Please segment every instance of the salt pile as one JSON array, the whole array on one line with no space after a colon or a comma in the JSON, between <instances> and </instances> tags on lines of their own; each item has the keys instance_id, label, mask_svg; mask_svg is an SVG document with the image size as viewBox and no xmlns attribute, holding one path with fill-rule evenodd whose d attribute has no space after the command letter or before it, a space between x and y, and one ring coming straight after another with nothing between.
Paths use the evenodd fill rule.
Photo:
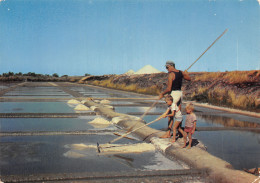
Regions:
<instances>
[{"instance_id":1,"label":"salt pile","mask_svg":"<svg viewBox=\"0 0 260 183\"><path fill-rule=\"evenodd\" d=\"M126 75L130 75L135 74L134 70L130 69L132 70L130 70L125 73Z\"/></svg>"},{"instance_id":2,"label":"salt pile","mask_svg":"<svg viewBox=\"0 0 260 183\"><path fill-rule=\"evenodd\" d=\"M71 104L79 104L81 103L77 100L73 99L70 100L66 103Z\"/></svg>"},{"instance_id":3,"label":"salt pile","mask_svg":"<svg viewBox=\"0 0 260 183\"><path fill-rule=\"evenodd\" d=\"M76 158L80 158L87 157L85 156L87 155L83 154L77 152L71 151L69 151L65 153L64 154L65 157Z\"/></svg>"},{"instance_id":4,"label":"salt pile","mask_svg":"<svg viewBox=\"0 0 260 183\"><path fill-rule=\"evenodd\" d=\"M87 101L85 100L83 100L79 103L83 104Z\"/></svg>"},{"instance_id":5,"label":"salt pile","mask_svg":"<svg viewBox=\"0 0 260 183\"><path fill-rule=\"evenodd\" d=\"M155 149L155 147L150 143L138 143L136 144L108 144L100 145L101 149L100 147L101 152L114 153L112 154L119 153L138 153L150 151L154 151Z\"/></svg>"},{"instance_id":6,"label":"salt pile","mask_svg":"<svg viewBox=\"0 0 260 183\"><path fill-rule=\"evenodd\" d=\"M114 107L109 105L105 105L103 106L114 110Z\"/></svg>"},{"instance_id":7,"label":"salt pile","mask_svg":"<svg viewBox=\"0 0 260 183\"><path fill-rule=\"evenodd\" d=\"M80 104L78 105L74 108L74 110L83 111L87 111L91 109L86 106L82 104Z\"/></svg>"},{"instance_id":8,"label":"salt pile","mask_svg":"<svg viewBox=\"0 0 260 183\"><path fill-rule=\"evenodd\" d=\"M111 101L104 99L105 100L101 100L100 103L103 104L110 104L111 102Z\"/></svg>"},{"instance_id":9,"label":"salt pile","mask_svg":"<svg viewBox=\"0 0 260 183\"><path fill-rule=\"evenodd\" d=\"M92 124L109 124L111 123L103 118L98 117L93 120L88 123Z\"/></svg>"},{"instance_id":10,"label":"salt pile","mask_svg":"<svg viewBox=\"0 0 260 183\"><path fill-rule=\"evenodd\" d=\"M136 144L100 144L100 151L103 153L119 154L126 153L140 153L150 151L155 151L155 146L150 143L138 143ZM89 150L87 149L96 149L97 152L97 145L85 144L81 144L83 143L79 144L75 144L67 145L65 147L70 149L66 154L65 152L64 156L75 158L79 158L85 156L89 156L88 154Z\"/></svg>"},{"instance_id":11,"label":"salt pile","mask_svg":"<svg viewBox=\"0 0 260 183\"><path fill-rule=\"evenodd\" d=\"M137 71L137 72L134 73L137 74L148 74L157 73L161 73L161 71L159 71L159 70L155 68L150 65L147 65L145 66Z\"/></svg>"}]
</instances>

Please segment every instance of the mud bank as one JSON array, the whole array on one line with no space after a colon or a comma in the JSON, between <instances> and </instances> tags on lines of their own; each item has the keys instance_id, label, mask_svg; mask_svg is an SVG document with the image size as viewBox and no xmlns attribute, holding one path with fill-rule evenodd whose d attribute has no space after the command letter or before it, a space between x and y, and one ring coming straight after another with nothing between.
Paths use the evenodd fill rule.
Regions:
<instances>
[{"instance_id":1,"label":"mud bank","mask_svg":"<svg viewBox=\"0 0 260 183\"><path fill-rule=\"evenodd\" d=\"M251 183L257 180L258 177L242 171L233 169L231 164L225 161L210 154L200 146L198 145L193 146L191 149L185 149L181 148L182 142L182 138L174 143L170 143L168 139L162 139L158 138L165 132L158 130L156 130L147 126L146 126L141 129L135 131L134 135L146 142L154 144L155 147L167 156L179 159L190 165L191 167L198 168L203 168L208 169L209 173L209 178L210 182L218 182L237 183L235 182ZM104 116L113 122L127 130L130 129L134 130L144 125L145 122L139 118L132 116L115 112L111 109L101 104L98 104L90 100L84 102L84 106L85 105L92 108L96 112L101 115ZM132 128L133 123L136 125Z\"/></svg>"}]
</instances>

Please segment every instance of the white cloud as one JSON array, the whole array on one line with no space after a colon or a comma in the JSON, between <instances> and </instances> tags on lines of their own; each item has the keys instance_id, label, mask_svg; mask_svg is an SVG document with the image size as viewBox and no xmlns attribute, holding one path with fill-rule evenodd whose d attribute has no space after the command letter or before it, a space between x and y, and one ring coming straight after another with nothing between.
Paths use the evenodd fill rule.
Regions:
<instances>
[{"instance_id":1,"label":"white cloud","mask_svg":"<svg viewBox=\"0 0 260 183\"><path fill-rule=\"evenodd\" d=\"M259 4L260 6L260 0L257 0Z\"/></svg>"}]
</instances>

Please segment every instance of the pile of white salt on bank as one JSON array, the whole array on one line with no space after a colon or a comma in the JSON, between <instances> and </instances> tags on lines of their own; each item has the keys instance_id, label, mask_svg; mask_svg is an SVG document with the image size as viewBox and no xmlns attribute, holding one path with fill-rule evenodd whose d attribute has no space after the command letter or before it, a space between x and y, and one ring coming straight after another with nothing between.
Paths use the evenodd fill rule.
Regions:
<instances>
[{"instance_id":1,"label":"pile of white salt on bank","mask_svg":"<svg viewBox=\"0 0 260 183\"><path fill-rule=\"evenodd\" d=\"M74 110L83 111L88 111L91 109L86 106L82 104L80 104L78 105L74 108Z\"/></svg>"},{"instance_id":2,"label":"pile of white salt on bank","mask_svg":"<svg viewBox=\"0 0 260 183\"><path fill-rule=\"evenodd\" d=\"M70 100L66 103L71 104L80 104L80 101L73 99Z\"/></svg>"},{"instance_id":3,"label":"pile of white salt on bank","mask_svg":"<svg viewBox=\"0 0 260 183\"><path fill-rule=\"evenodd\" d=\"M106 125L111 123L107 120L103 118L98 117L88 123L93 124L103 124Z\"/></svg>"},{"instance_id":4,"label":"pile of white salt on bank","mask_svg":"<svg viewBox=\"0 0 260 183\"><path fill-rule=\"evenodd\" d=\"M100 149L101 153L112 154L132 153L140 153L150 151L154 151L155 149L154 145L150 143L139 143L135 144L100 144ZM86 144L80 143L82 144L74 144L64 146L71 149L63 155L73 158L78 158L86 156L86 158L89 152L89 149L96 149L96 153L98 151L97 146L97 145Z\"/></svg>"},{"instance_id":5,"label":"pile of white salt on bank","mask_svg":"<svg viewBox=\"0 0 260 183\"><path fill-rule=\"evenodd\" d=\"M104 99L105 100L101 100L100 103L101 104L108 104L112 103L108 100Z\"/></svg>"}]
</instances>

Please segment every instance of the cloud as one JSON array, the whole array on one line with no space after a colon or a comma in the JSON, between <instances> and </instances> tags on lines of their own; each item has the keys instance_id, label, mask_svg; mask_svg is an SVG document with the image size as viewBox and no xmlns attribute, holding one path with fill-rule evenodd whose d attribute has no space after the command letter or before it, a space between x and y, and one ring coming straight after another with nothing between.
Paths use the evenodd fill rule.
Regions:
<instances>
[{"instance_id":1,"label":"cloud","mask_svg":"<svg viewBox=\"0 0 260 183\"><path fill-rule=\"evenodd\" d=\"M260 6L260 0L257 0L259 4Z\"/></svg>"}]
</instances>

